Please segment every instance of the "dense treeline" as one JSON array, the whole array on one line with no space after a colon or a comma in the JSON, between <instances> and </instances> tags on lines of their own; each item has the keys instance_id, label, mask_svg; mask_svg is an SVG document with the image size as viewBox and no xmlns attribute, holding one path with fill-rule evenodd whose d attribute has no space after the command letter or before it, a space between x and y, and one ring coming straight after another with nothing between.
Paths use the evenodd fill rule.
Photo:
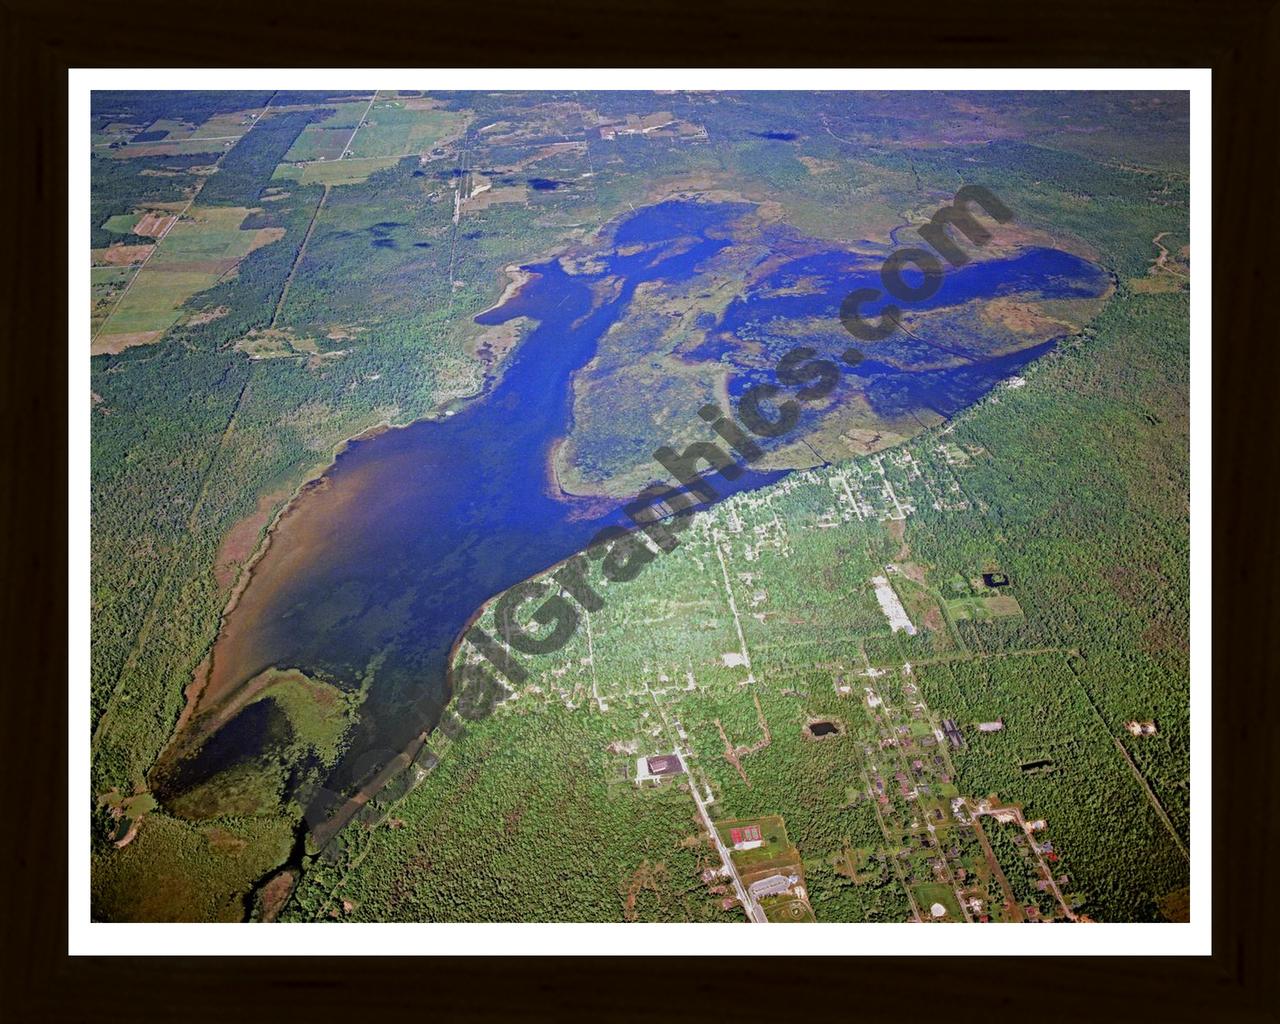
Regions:
<instances>
[{"instance_id":1,"label":"dense treeline","mask_svg":"<svg viewBox=\"0 0 1280 1024\"><path fill-rule=\"evenodd\" d=\"M251 207L256 203L263 189L267 186L276 167L306 125L322 119L328 110L309 110L266 114L243 136L223 159L217 173L207 182L200 195L201 204Z\"/></svg>"},{"instance_id":2,"label":"dense treeline","mask_svg":"<svg viewBox=\"0 0 1280 1024\"><path fill-rule=\"evenodd\" d=\"M609 754L608 745L622 738L611 721L598 716L564 715L557 708L524 706L484 722L448 753L424 783L403 801L342 832L336 859L313 859L289 908L291 920L339 918L378 921L510 920L661 921L716 920L725 915L698 876L717 859L707 839L699 839L692 801L675 783L640 793L625 776L626 757ZM336 894L333 888L351 870L348 880Z\"/></svg>"},{"instance_id":3,"label":"dense treeline","mask_svg":"<svg viewBox=\"0 0 1280 1024\"><path fill-rule=\"evenodd\" d=\"M96 90L91 93L91 119L95 130L115 122L147 125L161 118L198 125L216 114L262 109L273 94L269 91L249 91L227 90L199 92L195 91L154 91Z\"/></svg>"}]
</instances>

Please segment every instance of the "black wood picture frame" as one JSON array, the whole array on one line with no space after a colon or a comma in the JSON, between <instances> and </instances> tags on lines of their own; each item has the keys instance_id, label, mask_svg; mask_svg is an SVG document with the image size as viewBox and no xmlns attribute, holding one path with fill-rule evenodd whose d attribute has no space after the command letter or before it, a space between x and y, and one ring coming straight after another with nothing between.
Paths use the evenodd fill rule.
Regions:
<instances>
[{"instance_id":1,"label":"black wood picture frame","mask_svg":"<svg viewBox=\"0 0 1280 1024\"><path fill-rule=\"evenodd\" d=\"M1250 0L1118 4L1113 0L1080 0L1072 4L844 4L799 0L699 6L666 0L598 6L577 0L455 8L387 0L371 9L312 4L293 9L228 0L209 5L138 2L102 5L3 0L3 92L10 111L2 172L6 229L3 314L8 320L0 396L6 438L3 536L5 665L0 740L7 770L2 919L7 937L0 1015L17 1021L218 1020L239 1016L408 1013L447 1019L503 1020L531 1016L577 1019L835 1016L880 1021L927 1013L950 1019L1125 1019L1266 1021L1280 1018L1279 956L1271 922L1280 907L1270 849L1277 836L1277 650L1275 481L1280 474L1274 415L1275 269L1280 4ZM74 958L67 956L67 324L66 313L67 69L75 67L528 66L917 67L1211 67L1213 71L1213 746L1213 955L1195 958L947 959L787 958L765 964L739 959L198 958ZM833 928L830 953L847 954Z\"/></svg>"}]
</instances>

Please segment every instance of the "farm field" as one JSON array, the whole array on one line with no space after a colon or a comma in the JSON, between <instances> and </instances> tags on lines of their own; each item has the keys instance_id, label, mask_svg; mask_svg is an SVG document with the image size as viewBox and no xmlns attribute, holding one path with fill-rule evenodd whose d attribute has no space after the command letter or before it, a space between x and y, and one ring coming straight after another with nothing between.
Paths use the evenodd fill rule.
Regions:
<instances>
[{"instance_id":1,"label":"farm field","mask_svg":"<svg viewBox=\"0 0 1280 1024\"><path fill-rule=\"evenodd\" d=\"M411 99L385 98L381 96L369 107L364 119L365 127L357 133L352 145L353 157L382 157L429 153L446 139L456 139L460 130L468 121L468 116L463 112L444 109L429 109Z\"/></svg>"},{"instance_id":2,"label":"farm field","mask_svg":"<svg viewBox=\"0 0 1280 1024\"><path fill-rule=\"evenodd\" d=\"M234 269L242 259L257 248L278 240L283 231L273 227L243 228L251 212L245 208L192 206L173 222L139 270L99 326L94 343L95 351L111 351L155 341L183 315L183 306L190 297L209 288ZM136 222L129 229L138 230Z\"/></svg>"},{"instance_id":3,"label":"farm field","mask_svg":"<svg viewBox=\"0 0 1280 1024\"><path fill-rule=\"evenodd\" d=\"M1192 276L1185 100L1151 94L854 94L316 92L95 94L91 146L92 626L92 912L99 921L526 921L940 924L1150 922L1184 919L1190 882L1189 285ZM839 313L852 286L877 283L890 253L952 237L965 251L933 299L903 301L897 331L854 340ZM986 238L928 230L962 184L981 185L1011 216L973 207ZM752 386L782 384L756 410L793 428L759 440L755 459L729 421ZM639 533L609 534L650 484L715 492L688 516L670 491ZM835 383L800 374L827 358Z\"/></svg>"}]
</instances>

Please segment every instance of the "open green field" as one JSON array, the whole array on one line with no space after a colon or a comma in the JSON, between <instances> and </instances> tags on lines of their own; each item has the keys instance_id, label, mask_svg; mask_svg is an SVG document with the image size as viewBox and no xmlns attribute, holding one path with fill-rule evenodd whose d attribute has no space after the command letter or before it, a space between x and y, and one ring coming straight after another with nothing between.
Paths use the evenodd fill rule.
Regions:
<instances>
[{"instance_id":1,"label":"open green field","mask_svg":"<svg viewBox=\"0 0 1280 1024\"><path fill-rule=\"evenodd\" d=\"M102 226L106 230L114 233L125 234L130 234L141 218L141 214L117 214L107 219Z\"/></svg>"},{"instance_id":2,"label":"open green field","mask_svg":"<svg viewBox=\"0 0 1280 1024\"><path fill-rule=\"evenodd\" d=\"M449 110L413 109L406 105L414 101L380 97L371 107L365 119L365 125L356 132L352 147L354 157L385 157L427 153L443 140L460 132L470 117L467 113Z\"/></svg>"},{"instance_id":3,"label":"open green field","mask_svg":"<svg viewBox=\"0 0 1280 1024\"><path fill-rule=\"evenodd\" d=\"M304 185L316 184L325 185L346 185L357 184L366 180L374 173L393 167L398 163L398 158L390 157L372 158L348 158L338 161L307 162L303 165L281 164L273 176L273 180L295 181Z\"/></svg>"},{"instance_id":4,"label":"open green field","mask_svg":"<svg viewBox=\"0 0 1280 1024\"><path fill-rule=\"evenodd\" d=\"M953 620L975 619L979 620L1021 615L1021 609L1014 597L1006 592L1001 594L981 595L949 599L945 602L947 611Z\"/></svg>"},{"instance_id":5,"label":"open green field","mask_svg":"<svg viewBox=\"0 0 1280 1024\"><path fill-rule=\"evenodd\" d=\"M304 129L285 156L286 161L298 161L337 160L342 156L353 133L353 128L341 127L334 128L309 125Z\"/></svg>"}]
</instances>

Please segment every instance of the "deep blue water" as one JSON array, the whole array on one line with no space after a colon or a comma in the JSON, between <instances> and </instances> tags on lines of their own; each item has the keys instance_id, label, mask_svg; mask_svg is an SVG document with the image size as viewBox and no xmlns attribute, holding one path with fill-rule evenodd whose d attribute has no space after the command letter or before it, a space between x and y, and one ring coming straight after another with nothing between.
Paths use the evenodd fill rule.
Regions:
<instances>
[{"instance_id":1,"label":"deep blue water","mask_svg":"<svg viewBox=\"0 0 1280 1024\"><path fill-rule=\"evenodd\" d=\"M624 520L616 504L572 499L555 491L548 473L549 449L571 426L571 376L593 357L599 337L624 313L638 284L645 281L685 282L732 240L726 225L746 207L671 201L642 210L619 225L614 238L619 247L645 242L648 248L628 256L610 255L597 275L569 275L554 261L526 267L536 275L512 300L476 319L489 325L524 315L537 321L487 395L460 405L455 414L355 442L336 460L322 489L301 499L256 570L254 580L226 627L238 637L221 655L243 680L270 666L298 668L354 687L369 664L377 664L348 764L369 748L396 751L434 722L444 698L447 652L472 613L488 598L581 550L602 526ZM779 317L832 317L834 337L850 342L834 318L840 297L875 271L848 254L820 253L787 263L756 290L733 303L717 327L753 337L767 335ZM883 362L865 362L856 372L876 403L956 411L1044 350L1044 346L1009 357L917 373ZM935 304L1008 290L1098 294L1100 273L1072 256L1040 250L1009 261L965 269L949 276ZM826 283L815 295L768 297L764 290L814 275ZM761 486L782 474L748 472L731 484L715 478L720 496ZM618 297L593 309L590 283L607 274L623 281ZM737 374L732 390L740 391L752 374ZM700 355L712 359L728 353L709 349ZM655 462L653 479L667 481Z\"/></svg>"},{"instance_id":2,"label":"deep blue water","mask_svg":"<svg viewBox=\"0 0 1280 1024\"><path fill-rule=\"evenodd\" d=\"M820 318L832 324L828 336L804 339L826 357L834 359L851 344L867 356L864 362L846 372L876 412L891 418L926 409L948 418L977 400L992 387L1051 348L1052 341L1002 356L989 355L980 338L935 340L927 328L915 338L900 331L873 343L852 338L839 323L840 302L854 289L871 288L883 293L878 260L841 251L824 251L789 261L731 304L704 342L691 352L691 358L733 360L736 347L723 334L764 342L774 356L759 368L741 367L731 380L730 395L737 399L752 383L771 382L775 360L798 343L788 324L797 320ZM863 317L874 322L885 305L895 303L904 315L963 304L971 300L1026 294L1045 299L1089 298L1103 294L1110 281L1104 271L1077 256L1057 250L1035 248L1011 257L946 269L937 293L925 301L904 301L885 297L862 306ZM772 295L774 291L803 283L804 294ZM922 277L910 271L905 281L914 287Z\"/></svg>"}]
</instances>

